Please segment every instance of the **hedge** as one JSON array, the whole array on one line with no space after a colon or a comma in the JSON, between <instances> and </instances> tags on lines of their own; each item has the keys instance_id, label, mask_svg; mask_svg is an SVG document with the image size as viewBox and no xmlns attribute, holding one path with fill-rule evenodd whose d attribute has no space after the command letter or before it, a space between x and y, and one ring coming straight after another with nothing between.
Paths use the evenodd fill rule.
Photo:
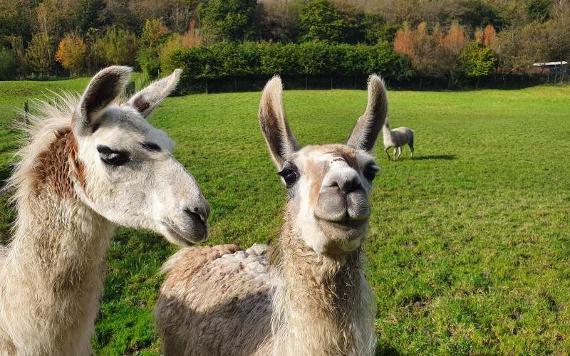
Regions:
<instances>
[{"instance_id":1,"label":"hedge","mask_svg":"<svg viewBox=\"0 0 570 356\"><path fill-rule=\"evenodd\" d=\"M324 42L307 42L298 44L292 43L288 44L265 42L249 42L239 43L221 42L208 47L180 48L173 51L165 58L160 59L162 72L170 72L176 68L183 68L182 88L191 88L193 82L201 82L226 78L252 78L267 77L278 74L286 76L302 77L336 77L365 76L372 73L378 73L386 77L399 80L411 77L413 73L407 60L402 56L394 52L391 45L385 41L374 45L329 44Z\"/></svg>"}]
</instances>

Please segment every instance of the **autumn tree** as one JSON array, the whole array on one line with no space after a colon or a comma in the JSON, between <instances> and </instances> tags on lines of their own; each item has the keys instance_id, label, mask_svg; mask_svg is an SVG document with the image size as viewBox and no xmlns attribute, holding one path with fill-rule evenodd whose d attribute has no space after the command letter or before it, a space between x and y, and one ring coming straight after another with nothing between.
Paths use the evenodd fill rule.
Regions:
<instances>
[{"instance_id":1,"label":"autumn tree","mask_svg":"<svg viewBox=\"0 0 570 356\"><path fill-rule=\"evenodd\" d=\"M430 77L447 77L449 80L449 85L453 85L458 71L458 56L466 45L468 41L467 35L463 27L458 24L454 24L445 32L438 23L435 25L430 33L426 22L421 22L414 31L407 25L402 29L397 32L394 42L394 48L396 52L407 56L410 60L414 69L422 75Z\"/></svg>"},{"instance_id":2,"label":"autumn tree","mask_svg":"<svg viewBox=\"0 0 570 356\"><path fill-rule=\"evenodd\" d=\"M60 42L57 50L55 54L55 58L65 69L69 70L72 75L76 75L80 73L84 67L85 63L85 57L87 52L87 48L83 39L79 35L71 33L66 35Z\"/></svg>"},{"instance_id":3,"label":"autumn tree","mask_svg":"<svg viewBox=\"0 0 570 356\"><path fill-rule=\"evenodd\" d=\"M491 47L493 46L496 39L496 33L494 27L490 24L483 29L479 28L476 29L475 34L475 40L479 43L485 45L483 46Z\"/></svg>"}]
</instances>

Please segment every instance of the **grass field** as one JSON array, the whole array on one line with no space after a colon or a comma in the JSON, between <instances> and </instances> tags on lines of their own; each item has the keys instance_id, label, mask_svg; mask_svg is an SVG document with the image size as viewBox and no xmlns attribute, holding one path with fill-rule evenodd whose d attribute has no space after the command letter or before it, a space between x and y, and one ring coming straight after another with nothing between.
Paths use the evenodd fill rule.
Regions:
<instances>
[{"instance_id":1,"label":"grass field","mask_svg":"<svg viewBox=\"0 0 570 356\"><path fill-rule=\"evenodd\" d=\"M366 244L368 260L367 275L376 293L378 309L376 324L379 337L378 354L570 354L570 119L570 87L548 86L509 91L489 90L466 92L389 92L392 126L410 126L416 130L416 159L390 163L379 148L377 161L383 170L375 182L370 236ZM174 155L195 175L212 207L210 243L233 242L243 245L267 241L279 231L281 209L285 196L269 158L256 119L259 93L235 93L168 98L152 119L153 124L167 131L177 144ZM98 355L158 354L160 346L153 329L152 310L160 283L159 266L176 250L155 234L122 229L114 239L108 255L109 271L93 344ZM293 131L301 143L342 142L364 108L367 94L363 91L286 91L285 106ZM87 79L54 82L0 82L0 173L6 178L19 134L11 129L15 106L20 109L25 98L40 96L46 88L82 90ZM3 240L7 239L9 223L14 217L3 196L0 225Z\"/></svg>"}]
</instances>

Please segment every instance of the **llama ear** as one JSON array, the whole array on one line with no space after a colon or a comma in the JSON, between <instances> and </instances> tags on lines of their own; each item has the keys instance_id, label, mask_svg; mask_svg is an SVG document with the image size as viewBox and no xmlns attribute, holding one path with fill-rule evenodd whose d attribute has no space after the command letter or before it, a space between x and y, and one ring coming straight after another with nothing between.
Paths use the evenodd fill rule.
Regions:
<instances>
[{"instance_id":1,"label":"llama ear","mask_svg":"<svg viewBox=\"0 0 570 356\"><path fill-rule=\"evenodd\" d=\"M273 160L278 169L281 169L285 161L285 157L298 149L296 141L290 129L285 117L282 99L282 82L279 76L274 76L266 85L262 93L259 110L259 123Z\"/></svg>"},{"instance_id":2,"label":"llama ear","mask_svg":"<svg viewBox=\"0 0 570 356\"><path fill-rule=\"evenodd\" d=\"M91 133L97 119L97 114L106 107L118 96L123 92L130 78L131 68L124 66L110 66L100 71L93 77L81 98L74 119L74 131L79 135L87 135Z\"/></svg>"},{"instance_id":3,"label":"llama ear","mask_svg":"<svg viewBox=\"0 0 570 356\"><path fill-rule=\"evenodd\" d=\"M371 151L373 148L378 135L386 119L388 107L387 96L385 84L383 79L377 75L370 75L368 82L368 103L364 114L359 118L352 131L347 141L347 145L359 149L367 151Z\"/></svg>"},{"instance_id":4,"label":"llama ear","mask_svg":"<svg viewBox=\"0 0 570 356\"><path fill-rule=\"evenodd\" d=\"M129 99L128 104L135 108L144 118L148 117L161 101L173 92L179 82L182 71L181 69L176 69L172 74L164 78L154 82L134 95Z\"/></svg>"}]
</instances>

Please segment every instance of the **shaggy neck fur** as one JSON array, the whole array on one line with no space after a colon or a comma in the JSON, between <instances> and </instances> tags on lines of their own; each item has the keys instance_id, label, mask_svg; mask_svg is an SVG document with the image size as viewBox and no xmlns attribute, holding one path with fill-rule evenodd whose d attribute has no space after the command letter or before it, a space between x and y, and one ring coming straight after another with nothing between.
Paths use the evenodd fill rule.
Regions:
<instances>
[{"instance_id":1,"label":"shaggy neck fur","mask_svg":"<svg viewBox=\"0 0 570 356\"><path fill-rule=\"evenodd\" d=\"M383 138L384 143L391 143L392 141L391 130L389 125L387 121L386 121L382 128Z\"/></svg>"},{"instance_id":2,"label":"shaggy neck fur","mask_svg":"<svg viewBox=\"0 0 570 356\"><path fill-rule=\"evenodd\" d=\"M333 257L317 254L305 244L288 218L276 247L276 255L273 263L279 277L274 296L274 313L272 323L274 337L273 348L274 354L287 355L372 355L375 346L374 331L375 304L372 293L362 271L362 257L360 249L346 255Z\"/></svg>"},{"instance_id":3,"label":"shaggy neck fur","mask_svg":"<svg viewBox=\"0 0 570 356\"><path fill-rule=\"evenodd\" d=\"M77 196L78 189L85 191L84 168L76 158L77 144L69 126L71 118L69 110L66 114L60 112L59 119L45 119L32 132L31 143L21 151L22 159L11 179L11 185L15 190L14 198L18 214L13 239L0 262L0 354L33 355L90 355L90 340L98 308L98 302L103 286L105 253L114 229L112 224L85 205Z\"/></svg>"}]
</instances>

